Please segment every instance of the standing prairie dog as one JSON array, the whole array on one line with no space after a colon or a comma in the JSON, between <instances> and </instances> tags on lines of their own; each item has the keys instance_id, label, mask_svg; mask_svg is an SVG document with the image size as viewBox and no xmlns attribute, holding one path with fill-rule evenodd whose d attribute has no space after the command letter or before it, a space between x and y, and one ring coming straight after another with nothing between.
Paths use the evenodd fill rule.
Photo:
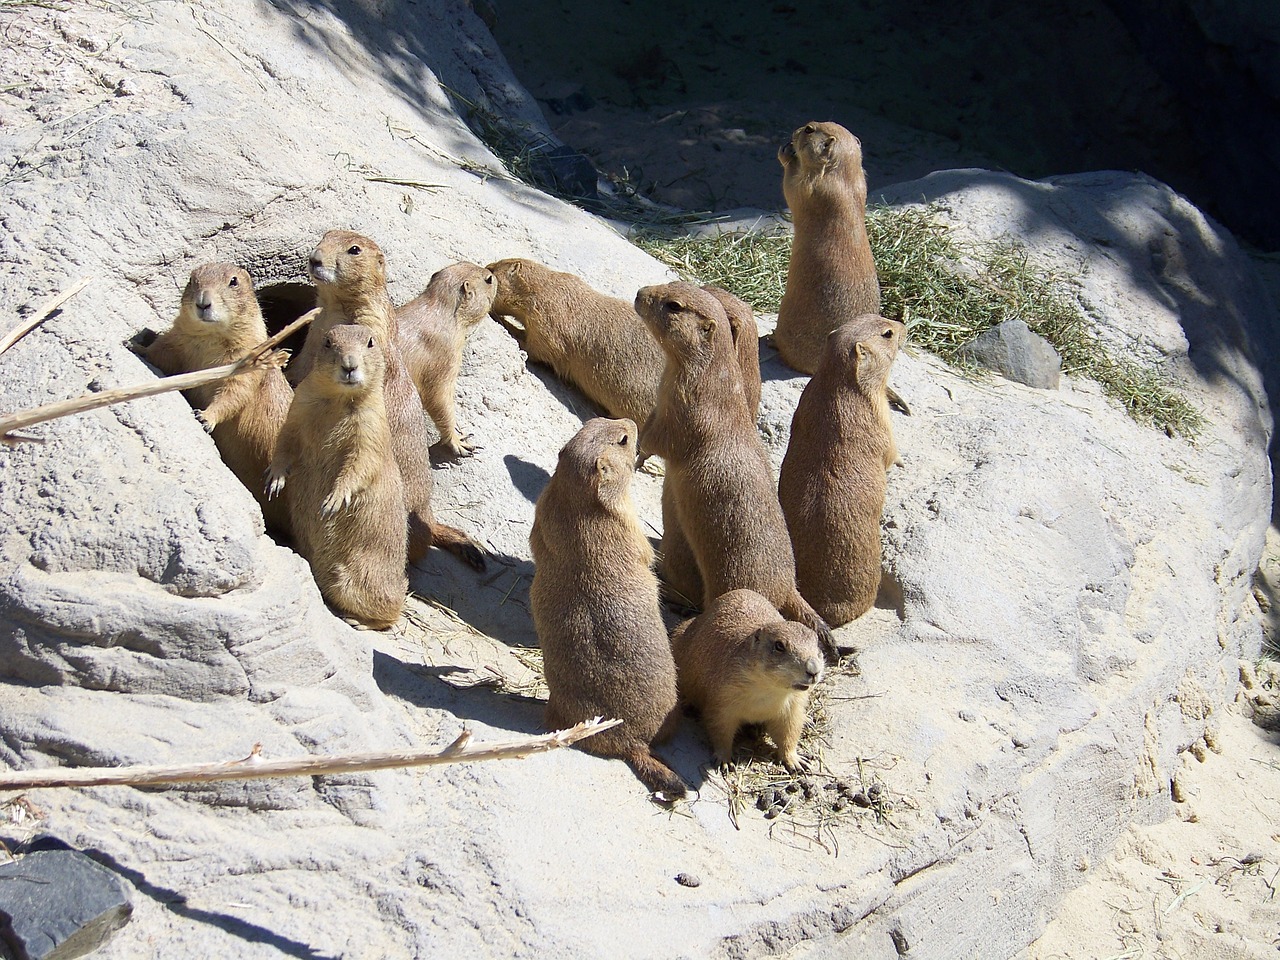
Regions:
<instances>
[{"instance_id":1,"label":"standing prairie dog","mask_svg":"<svg viewBox=\"0 0 1280 960\"><path fill-rule=\"evenodd\" d=\"M664 529L663 551L668 549L668 535L681 538L693 555L703 586L703 607L728 590L747 588L759 592L788 618L806 624L818 634L828 658L839 659L829 627L797 591L792 547L773 483L767 454L746 404L741 373L724 309L716 297L690 283L678 282L640 289L635 307L668 357L657 406L642 432L643 452L662 456L665 461L664 500L677 522L675 530Z\"/></svg>"},{"instance_id":2,"label":"standing prairie dog","mask_svg":"<svg viewBox=\"0 0 1280 960\"><path fill-rule=\"evenodd\" d=\"M885 500L886 470L898 460L889 414L886 381L906 328L902 323L871 314L848 321L829 335L820 367L803 391L793 417L788 448L780 471L779 496L796 555L797 583L801 593L825 619L838 627L864 614L875 601L881 577L880 522Z\"/></svg>"},{"instance_id":3,"label":"standing prairie dog","mask_svg":"<svg viewBox=\"0 0 1280 960\"><path fill-rule=\"evenodd\" d=\"M704 613L678 626L670 638L677 667L679 699L699 709L719 764L730 764L735 733L745 724L763 723L776 747L778 761L791 772L806 771L809 762L800 756L797 748L804 725L811 688L823 678L822 654L814 631L799 623L785 620L768 600L751 590L739 589L723 594L708 605Z\"/></svg>"},{"instance_id":4,"label":"standing prairie dog","mask_svg":"<svg viewBox=\"0 0 1280 960\"><path fill-rule=\"evenodd\" d=\"M398 329L396 342L423 406L441 434L441 445L455 457L470 455L475 449L458 434L455 417L455 395L465 341L469 329L489 314L498 288L492 272L473 263L460 262L443 268L433 275L422 293L396 310Z\"/></svg>"},{"instance_id":5,"label":"standing prairie dog","mask_svg":"<svg viewBox=\"0 0 1280 960\"><path fill-rule=\"evenodd\" d=\"M351 231L328 230L310 256L309 271L316 286L320 313L311 323L304 347L297 360L304 377L314 364L329 330L337 324L356 323L369 327L385 357L384 393L394 455L403 480L409 527L409 562L420 560L433 544L450 551L476 570L485 569L482 549L459 529L435 521L431 505L433 481L428 451L430 436L425 413L396 344L397 318L386 288L386 262L383 252L373 240Z\"/></svg>"},{"instance_id":6,"label":"standing prairie dog","mask_svg":"<svg viewBox=\"0 0 1280 960\"><path fill-rule=\"evenodd\" d=\"M170 329L159 336L147 349L146 358L169 376L236 362L269 336L248 272L230 263L213 263L195 268L183 292L179 312ZM267 526L279 532L288 532L288 517L282 503L267 500L260 481L270 461L293 395L281 371L270 366L187 391L188 400L197 408L197 417L212 436L223 459L261 505Z\"/></svg>"},{"instance_id":7,"label":"standing prairie dog","mask_svg":"<svg viewBox=\"0 0 1280 960\"><path fill-rule=\"evenodd\" d=\"M531 360L551 366L558 377L572 384L612 415L643 423L653 409L665 359L628 302L601 294L575 275L556 271L529 259L506 259L489 264L499 291L490 312L496 317L511 316L523 326L522 345Z\"/></svg>"},{"instance_id":8,"label":"standing prairie dog","mask_svg":"<svg viewBox=\"0 0 1280 960\"><path fill-rule=\"evenodd\" d=\"M798 128L777 153L783 169L783 191L794 221L794 237L784 293L773 338L782 360L797 371L813 374L820 361L827 334L844 322L860 315L880 313L880 290L865 223L867 192L860 140L839 124L812 122Z\"/></svg>"},{"instance_id":9,"label":"standing prairie dog","mask_svg":"<svg viewBox=\"0 0 1280 960\"><path fill-rule=\"evenodd\" d=\"M408 587L406 575L407 519L402 481L394 457L384 397L385 355L372 330L360 325L334 325L325 333L308 376L299 384L267 475L268 496L276 497L284 490L297 546L310 565L317 584L328 603L366 625L379 629L391 626L401 614Z\"/></svg>"},{"instance_id":10,"label":"standing prairie dog","mask_svg":"<svg viewBox=\"0 0 1280 960\"><path fill-rule=\"evenodd\" d=\"M652 571L653 552L637 518L630 492L636 457L636 427L632 421L597 418L586 423L561 451L555 473L538 499L530 539L535 568L530 595L534 623L544 655L544 673L550 693L545 721L554 730L598 716L623 718L623 724L579 743L589 753L626 760L647 788L672 800L686 794L686 783L652 752L652 743L669 735L677 724L675 667L659 607L658 582Z\"/></svg>"}]
</instances>

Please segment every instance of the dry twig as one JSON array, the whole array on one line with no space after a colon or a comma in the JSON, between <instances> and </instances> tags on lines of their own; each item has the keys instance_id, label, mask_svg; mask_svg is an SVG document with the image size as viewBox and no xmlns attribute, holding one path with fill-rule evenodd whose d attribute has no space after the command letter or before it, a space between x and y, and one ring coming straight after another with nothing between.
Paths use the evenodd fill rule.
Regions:
<instances>
[{"instance_id":1,"label":"dry twig","mask_svg":"<svg viewBox=\"0 0 1280 960\"><path fill-rule=\"evenodd\" d=\"M136 786L289 776L309 776L501 759L518 759L564 747L622 723L620 719L604 720L598 718L543 736L499 743L470 745L470 731L464 731L452 744L441 751L391 751L344 755L314 756L271 761L261 760L259 744L244 760L208 764L117 768L113 769L91 768L18 771L0 774L0 790L21 790L47 787L121 785Z\"/></svg>"},{"instance_id":2,"label":"dry twig","mask_svg":"<svg viewBox=\"0 0 1280 960\"><path fill-rule=\"evenodd\" d=\"M65 291L50 298L43 303L26 319L13 329L0 340L0 355L6 351L27 333L53 314L66 302L86 287L95 277L87 275Z\"/></svg>"},{"instance_id":3,"label":"dry twig","mask_svg":"<svg viewBox=\"0 0 1280 960\"><path fill-rule=\"evenodd\" d=\"M28 438L10 436L13 431L40 423L126 401L195 387L268 366L283 366L288 359L288 352L273 350L277 345L294 332L310 322L320 311L314 309L253 349L236 363L164 378L139 385L91 393L75 399L60 401L0 418L0 444L11 446Z\"/></svg>"}]
</instances>

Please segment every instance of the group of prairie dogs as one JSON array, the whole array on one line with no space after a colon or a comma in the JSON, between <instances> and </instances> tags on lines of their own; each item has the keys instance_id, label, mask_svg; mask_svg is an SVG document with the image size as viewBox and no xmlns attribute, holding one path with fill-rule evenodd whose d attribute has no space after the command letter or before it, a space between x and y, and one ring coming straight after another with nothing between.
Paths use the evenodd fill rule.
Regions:
<instances>
[{"instance_id":1,"label":"group of prairie dogs","mask_svg":"<svg viewBox=\"0 0 1280 960\"><path fill-rule=\"evenodd\" d=\"M886 399L888 373L904 332L902 324L879 316L879 288L865 229L866 188L858 139L835 123L808 123L778 150L796 235L774 341L784 362L812 376L799 401L777 487L756 424L761 389L757 330L751 306L725 290L678 282L642 288L632 303L600 294L579 278L524 259L454 264L436 273L421 296L397 309L387 296L385 256L371 239L338 229L324 235L308 262L319 305L302 350L286 370L259 370L194 392L190 398L233 471L258 497L269 525L292 536L331 606L366 625L386 628L400 617L407 588L405 568L435 543L483 570L484 553L465 533L432 517L428 415L453 456L470 453L454 419L454 395L467 329L488 314L506 324L532 360L547 364L612 416L589 421L562 449L554 475L538 499L530 541L535 567L530 599L550 693L545 722L553 729L598 716L621 717L624 724L580 742L588 752L626 759L649 789L676 798L688 787L651 749L675 729L678 701L700 709L718 761L730 761L735 733L744 724L763 723L788 770L807 766L797 750L811 688L839 654L830 631L869 610L880 583L880 525L887 468L897 460ZM247 273L226 263L194 270L173 326L150 346L147 357L168 374L231 362L267 337ZM652 547L636 516L629 488L637 463L652 455L665 460L659 572L668 600L703 613L666 634Z\"/></svg>"}]
</instances>

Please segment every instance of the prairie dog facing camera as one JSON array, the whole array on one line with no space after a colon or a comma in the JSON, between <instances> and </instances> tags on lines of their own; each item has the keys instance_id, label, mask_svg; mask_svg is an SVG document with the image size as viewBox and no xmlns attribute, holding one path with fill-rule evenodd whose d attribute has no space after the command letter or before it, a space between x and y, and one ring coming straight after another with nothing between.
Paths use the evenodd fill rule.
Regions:
<instances>
[{"instance_id":1,"label":"prairie dog facing camera","mask_svg":"<svg viewBox=\"0 0 1280 960\"><path fill-rule=\"evenodd\" d=\"M405 575L408 525L402 481L394 456L384 397L385 356L371 329L358 325L335 325L326 332L309 375L299 384L268 473L267 490L272 498L284 491L298 548L309 564L322 594L334 607L370 627L387 628L401 615L409 583Z\"/></svg>"},{"instance_id":2,"label":"prairie dog facing camera","mask_svg":"<svg viewBox=\"0 0 1280 960\"><path fill-rule=\"evenodd\" d=\"M194 268L183 291L179 312L170 329L159 335L146 351L146 358L168 376L234 363L269 337L248 271L229 263L211 263ZM281 370L270 366L185 392L203 426L211 434L223 460L260 503L267 526L277 532L288 533L288 516L283 504L266 500L260 478L271 461L293 394Z\"/></svg>"},{"instance_id":3,"label":"prairie dog facing camera","mask_svg":"<svg viewBox=\"0 0 1280 960\"><path fill-rule=\"evenodd\" d=\"M805 721L811 690L823 677L823 657L816 634L802 624L785 620L767 600L750 590L734 590L715 599L701 615L676 627L671 642L677 666L679 698L700 711L719 764L731 763L735 734L744 724L763 724L776 746L778 762L792 772L808 770L808 761L798 754L798 745Z\"/></svg>"}]
</instances>

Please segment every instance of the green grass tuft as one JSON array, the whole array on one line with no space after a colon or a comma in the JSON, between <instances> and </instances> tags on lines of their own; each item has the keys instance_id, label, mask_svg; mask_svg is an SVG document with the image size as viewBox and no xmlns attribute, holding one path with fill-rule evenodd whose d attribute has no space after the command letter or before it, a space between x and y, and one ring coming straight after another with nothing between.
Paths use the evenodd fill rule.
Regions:
<instances>
[{"instance_id":1,"label":"green grass tuft","mask_svg":"<svg viewBox=\"0 0 1280 960\"><path fill-rule=\"evenodd\" d=\"M1198 411L1168 383L1159 370L1113 354L1095 333L1072 282L1033 263L1024 248L1008 240L984 245L961 244L934 207L878 207L867 210L867 229L880 280L883 315L906 323L911 342L972 374L977 370L964 357L961 349L985 330L1011 319L1020 319L1059 350L1065 374L1092 378L1136 420L1193 440L1205 423ZM689 279L718 284L746 299L762 312L777 312L784 288L791 243L790 235L724 235L712 237L666 237L651 233L637 235L636 244Z\"/></svg>"}]
</instances>

